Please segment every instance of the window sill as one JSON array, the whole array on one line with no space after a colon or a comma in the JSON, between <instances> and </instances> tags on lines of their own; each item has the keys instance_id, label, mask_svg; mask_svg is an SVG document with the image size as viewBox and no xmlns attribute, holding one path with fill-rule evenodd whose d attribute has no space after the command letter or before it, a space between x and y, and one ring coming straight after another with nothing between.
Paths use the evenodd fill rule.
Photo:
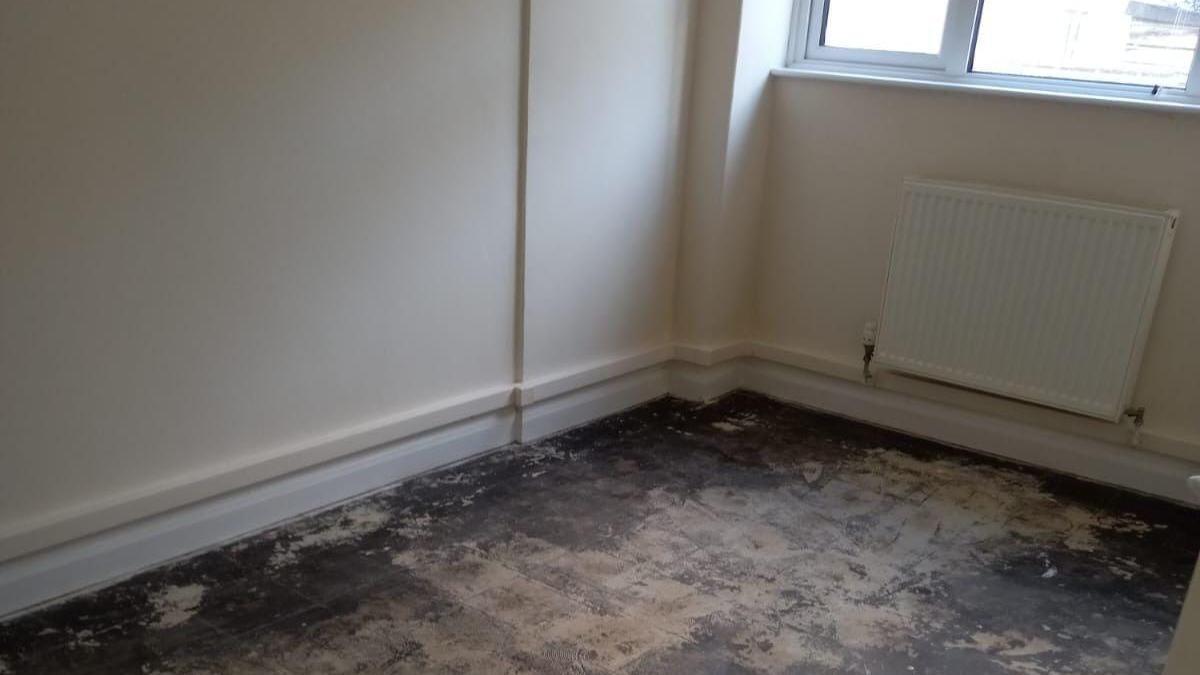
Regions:
<instances>
[{"instance_id":1,"label":"window sill","mask_svg":"<svg viewBox=\"0 0 1200 675\"><path fill-rule=\"evenodd\" d=\"M1086 85L1076 86L1048 83L1045 87L1033 88L1024 83L1020 85L1006 83L1004 78L971 75L955 77L932 72L927 74L908 71L898 72L879 67L866 68L843 64L819 63L802 63L771 70L771 76L788 79L809 79L877 84L887 86L942 91L952 91L1030 99L1077 103L1172 113L1200 113L1200 102L1180 96L1169 98L1169 94L1152 97L1141 94L1088 91Z\"/></svg>"}]
</instances>

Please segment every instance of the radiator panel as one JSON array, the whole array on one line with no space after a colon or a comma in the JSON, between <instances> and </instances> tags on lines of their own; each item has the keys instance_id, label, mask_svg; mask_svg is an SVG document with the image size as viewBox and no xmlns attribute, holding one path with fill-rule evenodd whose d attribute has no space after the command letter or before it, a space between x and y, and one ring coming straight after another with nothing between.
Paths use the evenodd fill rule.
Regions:
<instances>
[{"instance_id":1,"label":"radiator panel","mask_svg":"<svg viewBox=\"0 0 1200 675\"><path fill-rule=\"evenodd\" d=\"M1177 220L1177 213L1130 208L977 186L906 180L900 216L895 230L875 357L876 363L901 371L1091 416L1117 421L1129 402Z\"/></svg>"}]
</instances>

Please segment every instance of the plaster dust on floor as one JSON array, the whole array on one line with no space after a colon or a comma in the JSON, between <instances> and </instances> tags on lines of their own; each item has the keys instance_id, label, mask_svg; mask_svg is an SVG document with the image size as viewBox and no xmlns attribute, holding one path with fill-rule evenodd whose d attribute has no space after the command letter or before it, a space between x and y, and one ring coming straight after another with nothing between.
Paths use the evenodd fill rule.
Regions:
<instances>
[{"instance_id":1,"label":"plaster dust on floor","mask_svg":"<svg viewBox=\"0 0 1200 675\"><path fill-rule=\"evenodd\" d=\"M352 509L346 513L344 518L336 524L305 533L297 539L287 542L279 542L270 564L277 567L291 563L296 561L300 553L309 548L326 546L352 540L362 535L376 530L389 522L392 515L381 510L368 506L360 506Z\"/></svg>"},{"instance_id":2,"label":"plaster dust on floor","mask_svg":"<svg viewBox=\"0 0 1200 675\"><path fill-rule=\"evenodd\" d=\"M0 655L15 672L314 672L844 673L1011 674L1154 672L1161 665L1200 540L1194 512L1171 504L1010 464L740 393L703 406L667 398L537 443L518 446L414 480L146 575L0 629ZM36 631L61 624L61 633L39 637Z\"/></svg>"},{"instance_id":3,"label":"plaster dust on floor","mask_svg":"<svg viewBox=\"0 0 1200 675\"><path fill-rule=\"evenodd\" d=\"M205 590L203 585L193 583L181 586L173 585L161 590L151 598L151 602L157 613L157 617L153 625L157 628L170 628L185 623L193 616L200 606Z\"/></svg>"}]
</instances>

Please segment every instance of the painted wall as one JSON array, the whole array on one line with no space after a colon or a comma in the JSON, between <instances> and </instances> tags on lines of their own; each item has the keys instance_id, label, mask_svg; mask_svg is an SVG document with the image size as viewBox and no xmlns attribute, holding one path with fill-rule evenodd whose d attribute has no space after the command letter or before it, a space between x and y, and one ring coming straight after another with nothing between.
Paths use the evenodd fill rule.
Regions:
<instances>
[{"instance_id":1,"label":"painted wall","mask_svg":"<svg viewBox=\"0 0 1200 675\"><path fill-rule=\"evenodd\" d=\"M698 0L697 36L693 60L694 74L690 100L684 217L681 234L675 324L675 332L680 342L702 346L714 346L742 335L747 326L735 300L747 290L738 272L744 254L725 257L721 247L732 239L735 248L747 252L744 245L739 247L736 234L730 235L723 219L725 172L741 13L740 1Z\"/></svg>"},{"instance_id":2,"label":"painted wall","mask_svg":"<svg viewBox=\"0 0 1200 675\"><path fill-rule=\"evenodd\" d=\"M757 339L801 352L816 369L854 378L861 366L861 335L864 322L877 316L902 178L918 176L994 184L1132 205L1180 208L1183 214L1146 352L1135 401L1148 408L1143 446L1200 460L1200 375L1200 312L1195 311L1200 300L1200 194L1196 181L1195 158L1200 146L1200 117L1066 103L844 83L778 78L774 84L768 213L760 246L756 323ZM1110 424L892 376L881 385L1059 429L1124 441L1129 432Z\"/></svg>"},{"instance_id":3,"label":"painted wall","mask_svg":"<svg viewBox=\"0 0 1200 675\"><path fill-rule=\"evenodd\" d=\"M691 0L535 0L531 1L526 210L524 381L534 381L668 344L671 338L676 251L680 212L688 54L692 9Z\"/></svg>"},{"instance_id":4,"label":"painted wall","mask_svg":"<svg viewBox=\"0 0 1200 675\"><path fill-rule=\"evenodd\" d=\"M710 349L745 340L750 336L756 262L755 249L765 194L767 149L769 138L770 69L783 65L792 0L701 0L699 4L694 83L690 107L685 217L681 240L677 308L675 327L678 342Z\"/></svg>"},{"instance_id":5,"label":"painted wall","mask_svg":"<svg viewBox=\"0 0 1200 675\"><path fill-rule=\"evenodd\" d=\"M521 9L518 0L286 0L178 2L123 0L101 3L19 0L0 3L0 450L0 535L142 492L164 482L184 481L435 401L512 382Z\"/></svg>"},{"instance_id":6,"label":"painted wall","mask_svg":"<svg viewBox=\"0 0 1200 675\"><path fill-rule=\"evenodd\" d=\"M1079 105L769 78L782 55L788 0L529 0L528 101L521 101L522 1L454 0L276 0L196 3L120 0L121 11L55 0L0 3L0 508L0 548L11 534L235 468L412 410L561 374L675 342L711 347L748 337L794 350L808 367L854 379L859 369L861 324L877 312L900 179L913 174L994 183L1185 211L1136 398L1150 409L1145 445L1200 460L1200 421L1190 403L1200 399L1200 314L1193 310L1200 281L1200 242L1185 218L1200 209L1190 166L1200 139L1200 119ZM1069 431L1123 441L1125 433L1110 425L926 383L884 376L882 386ZM519 190L521 107L528 113L526 182ZM519 268L518 195L525 197L523 266ZM524 277L524 313L516 318L518 271Z\"/></svg>"}]
</instances>

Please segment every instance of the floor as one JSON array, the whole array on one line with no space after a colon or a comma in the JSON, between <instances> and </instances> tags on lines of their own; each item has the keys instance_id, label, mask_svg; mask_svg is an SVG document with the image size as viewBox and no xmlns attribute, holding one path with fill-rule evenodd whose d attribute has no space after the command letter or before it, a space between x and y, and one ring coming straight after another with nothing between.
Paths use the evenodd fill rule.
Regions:
<instances>
[{"instance_id":1,"label":"floor","mask_svg":"<svg viewBox=\"0 0 1200 675\"><path fill-rule=\"evenodd\" d=\"M1000 462L738 392L705 406L667 398L532 445L515 447L395 487L0 626L0 673L395 673L426 672L942 674L1155 673L1162 664L1200 542L1198 513L1159 501Z\"/></svg>"}]
</instances>

